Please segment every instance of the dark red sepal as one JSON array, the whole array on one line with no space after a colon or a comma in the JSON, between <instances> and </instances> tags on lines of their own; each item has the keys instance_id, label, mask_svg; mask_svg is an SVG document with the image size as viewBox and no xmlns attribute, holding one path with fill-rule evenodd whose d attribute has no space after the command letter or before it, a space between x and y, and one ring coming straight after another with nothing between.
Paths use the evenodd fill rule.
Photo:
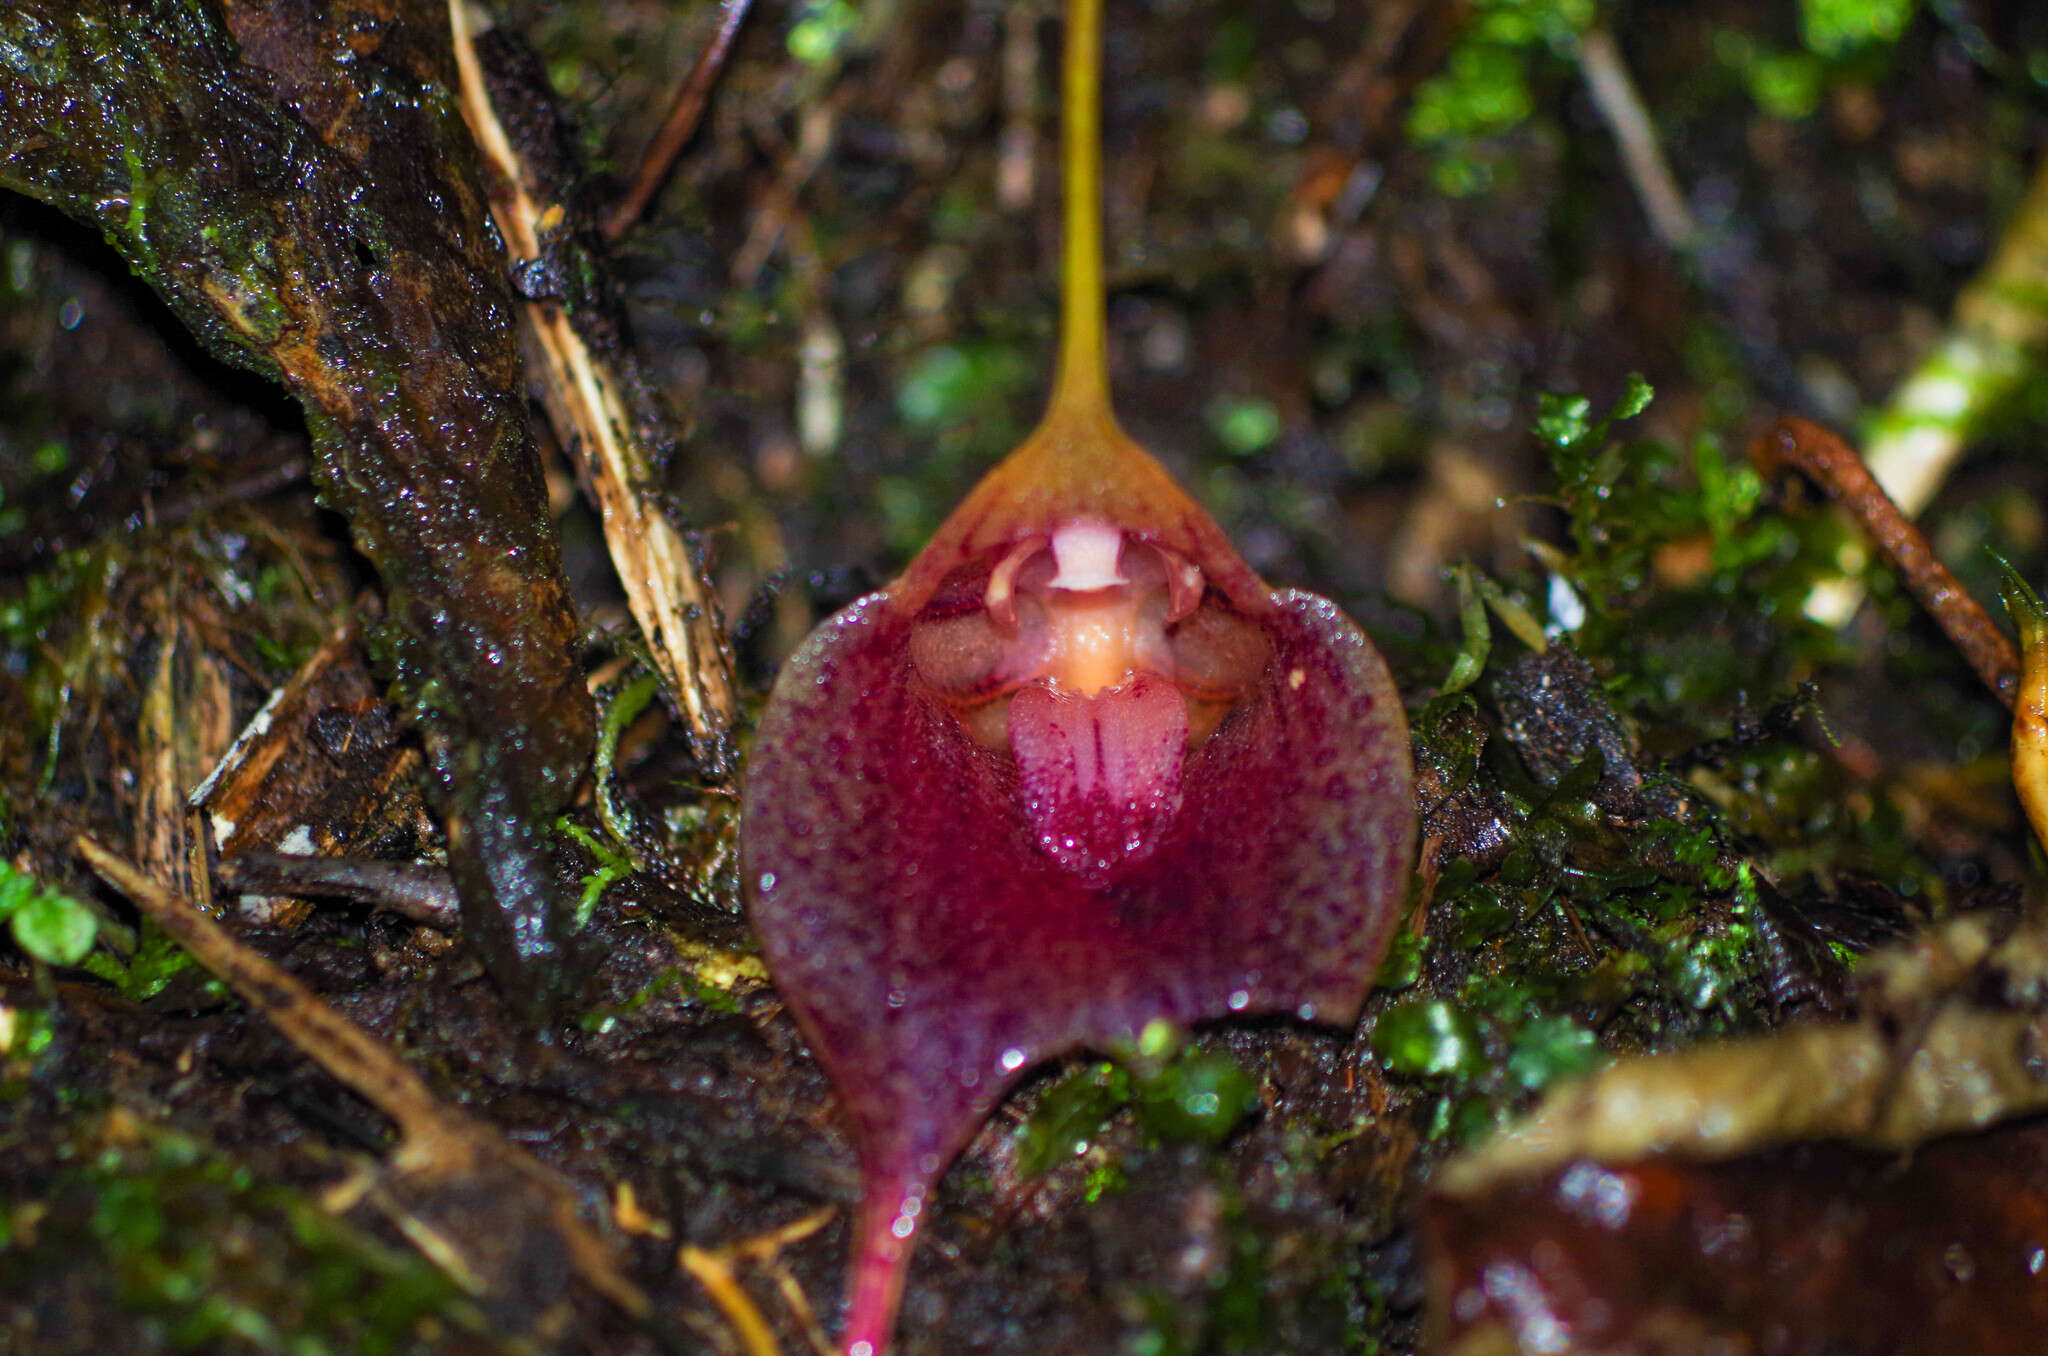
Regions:
<instances>
[{"instance_id":1,"label":"dark red sepal","mask_svg":"<svg viewBox=\"0 0 2048 1356\"><path fill-rule=\"evenodd\" d=\"M1323 598L1276 591L1257 617L1272 647L1260 680L1184 762L1180 811L1148 857L1098 888L1053 862L1020 806L1016 762L967 738L950 712L924 691L908 657L909 616L884 593L861 600L819 627L783 671L757 734L745 796L742 844L755 924L773 975L849 1109L862 1158L865 1197L847 1351L883 1351L911 1239L929 1187L1004 1092L1032 1065L1068 1050L1129 1043L1155 1018L1183 1025L1238 1013L1284 1012L1335 1024L1354 1021L1400 908L1413 841L1411 774L1404 715L1383 661L1355 626Z\"/></svg>"}]
</instances>

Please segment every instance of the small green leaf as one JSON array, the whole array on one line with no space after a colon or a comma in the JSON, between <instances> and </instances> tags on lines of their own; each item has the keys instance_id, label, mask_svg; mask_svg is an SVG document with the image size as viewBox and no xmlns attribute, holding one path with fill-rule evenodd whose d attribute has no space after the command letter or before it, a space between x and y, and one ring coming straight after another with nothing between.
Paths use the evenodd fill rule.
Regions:
<instances>
[{"instance_id":1,"label":"small green leaf","mask_svg":"<svg viewBox=\"0 0 2048 1356\"><path fill-rule=\"evenodd\" d=\"M859 18L857 11L844 0L814 0L803 7L786 40L787 49L792 56L808 65L820 65L837 56L853 33Z\"/></svg>"},{"instance_id":2,"label":"small green leaf","mask_svg":"<svg viewBox=\"0 0 2048 1356\"><path fill-rule=\"evenodd\" d=\"M37 882L32 877L0 862L0 917L10 916L34 897L37 892Z\"/></svg>"},{"instance_id":3,"label":"small green leaf","mask_svg":"<svg viewBox=\"0 0 2048 1356\"><path fill-rule=\"evenodd\" d=\"M1475 571L1468 562L1453 568L1452 574L1456 584L1463 641L1459 651L1446 676L1438 695L1443 696L1466 690L1481 675L1490 654L1491 638L1485 603L1474 577Z\"/></svg>"},{"instance_id":4,"label":"small green leaf","mask_svg":"<svg viewBox=\"0 0 2048 1356\"><path fill-rule=\"evenodd\" d=\"M48 964L66 966L78 965L92 949L97 933L97 922L93 914L79 901L53 891L39 890L12 912L12 930L17 943L31 956Z\"/></svg>"},{"instance_id":5,"label":"small green leaf","mask_svg":"<svg viewBox=\"0 0 2048 1356\"><path fill-rule=\"evenodd\" d=\"M1227 450L1234 456L1247 457L1262 451L1278 440L1282 431L1281 418L1276 407L1267 400L1219 397L1210 405L1207 415L1211 429Z\"/></svg>"},{"instance_id":6,"label":"small green leaf","mask_svg":"<svg viewBox=\"0 0 2048 1356\"><path fill-rule=\"evenodd\" d=\"M1418 1000L1395 1005L1379 1017L1372 1039L1373 1051L1390 1072L1412 1075L1476 1074L1484 1062L1477 1025L1470 1015L1442 1000Z\"/></svg>"},{"instance_id":7,"label":"small green leaf","mask_svg":"<svg viewBox=\"0 0 2048 1356\"><path fill-rule=\"evenodd\" d=\"M1546 442L1559 449L1570 447L1585 438L1591 430L1590 402L1584 395L1545 392L1539 395L1535 432Z\"/></svg>"},{"instance_id":8,"label":"small green leaf","mask_svg":"<svg viewBox=\"0 0 2048 1356\"><path fill-rule=\"evenodd\" d=\"M903 380L897 395L898 411L907 422L922 429L957 421L973 398L977 375L972 358L959 347L945 346L933 349L920 358Z\"/></svg>"},{"instance_id":9,"label":"small green leaf","mask_svg":"<svg viewBox=\"0 0 2048 1356\"><path fill-rule=\"evenodd\" d=\"M1758 56L1748 67L1745 74L1750 95L1761 111L1771 117L1789 121L1806 118L1816 110L1822 97L1825 72L1821 62L1807 53L1773 53Z\"/></svg>"},{"instance_id":10,"label":"small green leaf","mask_svg":"<svg viewBox=\"0 0 2048 1356\"><path fill-rule=\"evenodd\" d=\"M144 1001L162 992L176 976L194 964L190 955L146 918L139 932L137 949L125 965L103 949L84 958L84 969L115 986L130 1001ZM207 989L222 995L226 992L218 980L208 980Z\"/></svg>"},{"instance_id":11,"label":"small green leaf","mask_svg":"<svg viewBox=\"0 0 2048 1356\"><path fill-rule=\"evenodd\" d=\"M1800 33L1803 46L1820 57L1835 58L1897 42L1913 15L1918 0L1799 0Z\"/></svg>"},{"instance_id":12,"label":"small green leaf","mask_svg":"<svg viewBox=\"0 0 2048 1356\"><path fill-rule=\"evenodd\" d=\"M1612 423L1632 418L1644 411L1654 398L1654 389L1640 373L1631 372L1626 376L1624 391L1608 416L1608 423Z\"/></svg>"},{"instance_id":13,"label":"small green leaf","mask_svg":"<svg viewBox=\"0 0 2048 1356\"><path fill-rule=\"evenodd\" d=\"M1220 1054L1194 1053L1176 1062L1139 1087L1138 1112L1143 1125L1163 1138L1214 1144L1226 1137L1242 1117L1258 1105L1254 1082L1235 1062Z\"/></svg>"}]
</instances>

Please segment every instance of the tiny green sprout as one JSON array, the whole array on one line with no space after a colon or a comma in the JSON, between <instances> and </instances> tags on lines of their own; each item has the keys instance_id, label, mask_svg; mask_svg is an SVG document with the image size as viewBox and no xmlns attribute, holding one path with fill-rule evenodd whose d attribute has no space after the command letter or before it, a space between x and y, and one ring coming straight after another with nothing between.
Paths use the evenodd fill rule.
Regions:
<instances>
[{"instance_id":1,"label":"tiny green sprout","mask_svg":"<svg viewBox=\"0 0 2048 1356\"><path fill-rule=\"evenodd\" d=\"M618 851L636 870L638 864L633 848L633 826L630 814L616 799L614 773L618 745L625 731L646 709L657 689L656 677L649 672L629 682L605 703L593 759L594 798L600 821Z\"/></svg>"},{"instance_id":2,"label":"tiny green sprout","mask_svg":"<svg viewBox=\"0 0 2048 1356\"><path fill-rule=\"evenodd\" d=\"M556 821L556 829L572 839L595 857L598 863L597 869L583 877L583 887L573 922L573 930L580 931L586 927L604 890L636 869L635 862L610 844L565 817Z\"/></svg>"},{"instance_id":3,"label":"tiny green sprout","mask_svg":"<svg viewBox=\"0 0 2048 1356\"><path fill-rule=\"evenodd\" d=\"M794 58L808 65L821 65L838 55L857 24L858 12L844 0L813 0L802 7L800 16L788 33L787 49Z\"/></svg>"},{"instance_id":4,"label":"tiny green sprout","mask_svg":"<svg viewBox=\"0 0 2048 1356\"><path fill-rule=\"evenodd\" d=\"M1535 432L1544 441L1560 452L1576 448L1592 452L1605 440L1614 424L1637 416L1647 408L1654 396L1654 389L1639 373L1629 373L1625 379L1624 388L1605 417L1596 421L1591 418L1591 404L1587 397L1578 394L1546 392L1539 396Z\"/></svg>"},{"instance_id":5,"label":"tiny green sprout","mask_svg":"<svg viewBox=\"0 0 2048 1356\"><path fill-rule=\"evenodd\" d=\"M1812 115L1819 105L1824 90L1825 70L1821 61L1806 52L1758 53L1745 66L1742 72L1751 97L1761 111L1769 117L1795 122Z\"/></svg>"},{"instance_id":6,"label":"tiny green sprout","mask_svg":"<svg viewBox=\"0 0 2048 1356\"><path fill-rule=\"evenodd\" d=\"M1591 404L1587 397L1574 393L1543 392L1538 399L1538 410L1534 428L1537 436L1554 448L1563 450L1583 441L1592 429L1590 414Z\"/></svg>"},{"instance_id":7,"label":"tiny green sprout","mask_svg":"<svg viewBox=\"0 0 2048 1356\"><path fill-rule=\"evenodd\" d=\"M114 986L129 1001L141 1002L160 994L176 976L194 964L190 954L146 918L139 931L135 950L124 962L102 949L83 958L83 969ZM207 991L218 997L226 997L226 988L219 980L208 980Z\"/></svg>"},{"instance_id":8,"label":"tiny green sprout","mask_svg":"<svg viewBox=\"0 0 2048 1356\"><path fill-rule=\"evenodd\" d=\"M1816 55L1829 58L1840 57L1896 43L1917 9L1917 0L1799 0L1799 25L1802 44Z\"/></svg>"}]
</instances>

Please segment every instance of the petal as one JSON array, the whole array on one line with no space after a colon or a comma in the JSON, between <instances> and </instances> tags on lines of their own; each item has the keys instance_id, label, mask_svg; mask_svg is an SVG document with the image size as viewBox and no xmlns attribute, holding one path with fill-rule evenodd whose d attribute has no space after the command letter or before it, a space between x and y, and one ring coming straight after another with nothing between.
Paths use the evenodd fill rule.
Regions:
<instances>
[{"instance_id":1,"label":"petal","mask_svg":"<svg viewBox=\"0 0 2048 1356\"><path fill-rule=\"evenodd\" d=\"M1151 856L1182 806L1181 773L1188 732L1188 704L1171 681L1142 674L1121 686L1092 695L1059 692L1041 683L1024 688L1011 701L1008 730L1021 784L1022 807L1035 830L1040 848L1062 868L1098 886Z\"/></svg>"}]
</instances>

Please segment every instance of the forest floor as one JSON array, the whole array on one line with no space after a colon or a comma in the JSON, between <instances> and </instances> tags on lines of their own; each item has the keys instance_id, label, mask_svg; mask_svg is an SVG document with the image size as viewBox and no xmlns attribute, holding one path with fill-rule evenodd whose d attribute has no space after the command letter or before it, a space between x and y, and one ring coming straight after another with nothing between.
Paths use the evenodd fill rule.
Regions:
<instances>
[{"instance_id":1,"label":"forest floor","mask_svg":"<svg viewBox=\"0 0 2048 1356\"><path fill-rule=\"evenodd\" d=\"M2008 713L1885 569L1845 628L1802 612L1862 539L1812 491L1754 468L1749 443L1787 412L1857 434L1954 326L1956 301L2012 231L2048 142L2048 12L2027 3L1842 4L1164 0L1108 7L1104 112L1112 367L1118 410L1271 582L1325 593L1360 621L1393 665L1415 729L1424 843L1410 921L1353 1031L1266 1020L1205 1028L1163 1068L1077 1055L1040 1071L999 1109L941 1183L907 1287L902 1352L1400 1352L1454 1339L1452 1276L1480 1244L1428 1197L1432 1173L1568 1079L1638 1055L1901 1011L1856 985L1863 953L1958 917L2023 929L2042 906L2041 869L2006 770ZM685 428L659 490L704 551L742 687L739 775L700 756L664 705L622 706L640 657L595 514L544 435L551 507L601 709L616 710L612 791L647 835L638 854L611 845L587 786L551 850L563 888L591 900L568 996L541 1031L506 1003L461 930L423 910L225 892L210 879L208 840L410 863L443 859L429 759L397 707L380 579L315 491L307 419L277 385L217 362L96 231L25 197L0 195L0 899L21 944L0 946L0 1351L813 1351L838 1324L857 1172L831 1091L765 974L745 924L732 836L746 728L779 665L814 622L893 576L1042 407L1056 316L1058 13L1046 0L766 0L748 17L675 173L615 252L618 295L652 394ZM719 17L711 3L506 0L492 17L537 54L587 157L589 205L614 201ZM1937 552L1994 608L2003 557L2024 579L2048 579L2048 383L2012 380L1970 415L1969 453L1922 519ZM297 1030L208 970L79 859L80 834L224 911L234 943L287 971L421 1079L411 1114L308 1057L342 1038ZM1744 1164L1761 1193L1812 1177L1811 1218L1885 1174L1835 1149ZM1226 1068L1254 1094L1220 1124L1171 1113L1180 1089ZM1982 1163L2048 1162L2027 1126L1930 1164L1966 1184ZM1810 1306L1863 1333L1887 1311L1852 1270ZM267 761L186 804L281 687L260 738ZM1631 76L1647 116L1596 101L1588 77ZM308 21L343 46L367 33L337 4ZM82 911L94 950L70 956L60 935ZM1621 148L1647 135L1669 180Z\"/></svg>"}]
</instances>

